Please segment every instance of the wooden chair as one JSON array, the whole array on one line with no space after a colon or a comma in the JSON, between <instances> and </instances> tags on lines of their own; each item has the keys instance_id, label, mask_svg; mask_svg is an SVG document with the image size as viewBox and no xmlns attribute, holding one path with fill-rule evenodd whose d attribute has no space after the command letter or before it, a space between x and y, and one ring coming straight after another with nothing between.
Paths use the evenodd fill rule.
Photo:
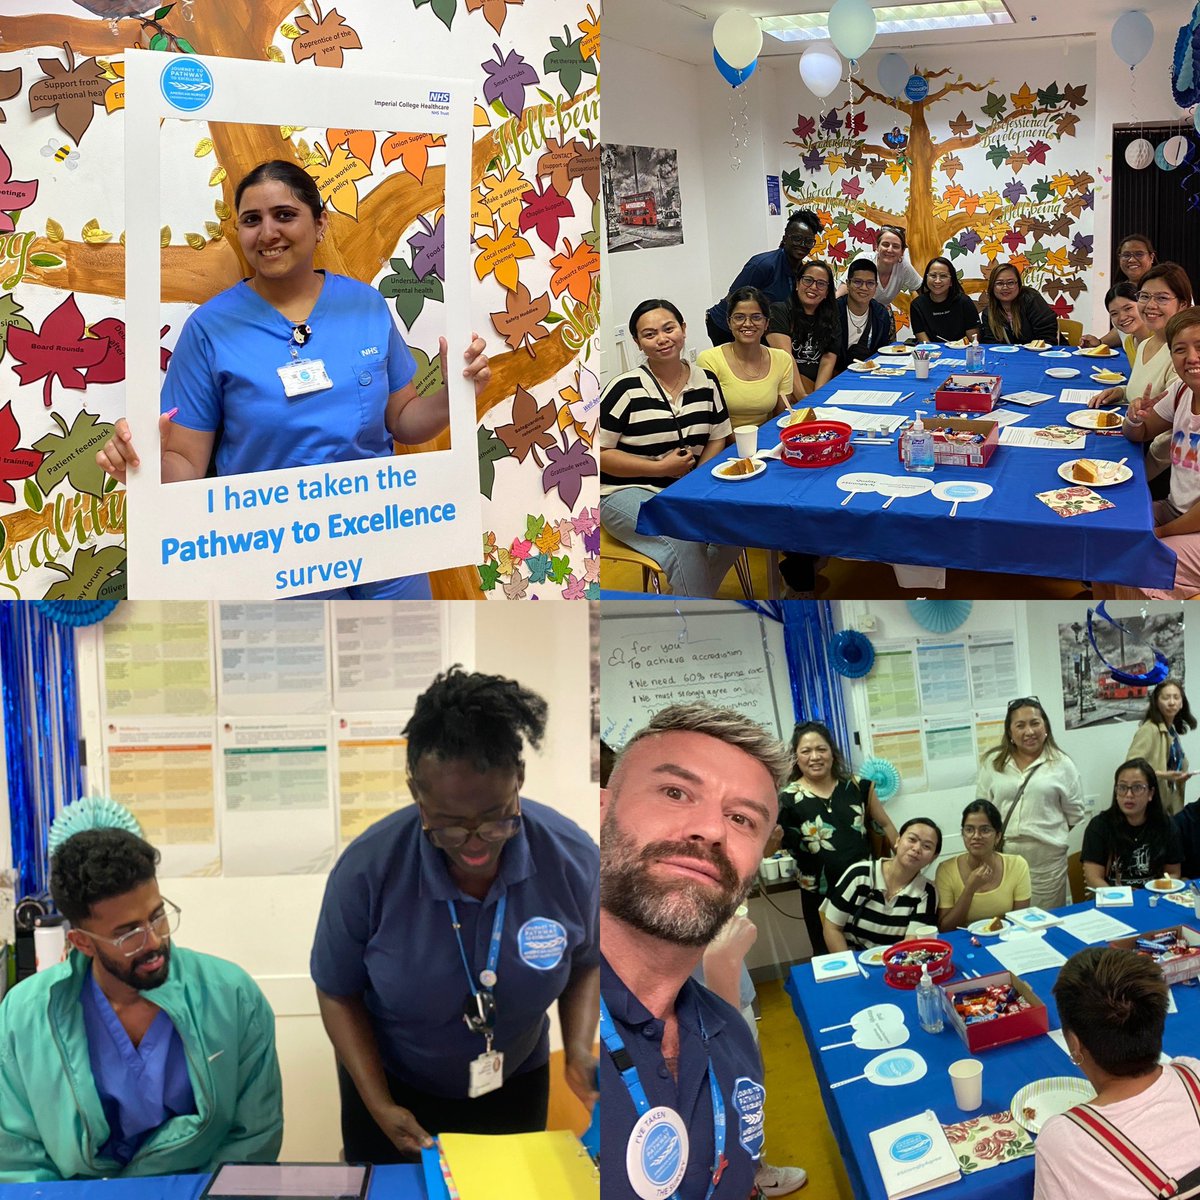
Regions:
<instances>
[{"instance_id":1,"label":"wooden chair","mask_svg":"<svg viewBox=\"0 0 1200 1200\"><path fill-rule=\"evenodd\" d=\"M603 564L605 560L630 563L641 568L642 592L661 594L668 590L665 572L655 560L620 541L608 532L602 524L601 529L600 546L601 568L603 582Z\"/></svg>"},{"instance_id":2,"label":"wooden chair","mask_svg":"<svg viewBox=\"0 0 1200 1200\"><path fill-rule=\"evenodd\" d=\"M1087 897L1086 887L1081 860L1081 852L1075 852L1068 857L1068 884L1072 902L1077 903L1084 901Z\"/></svg>"},{"instance_id":3,"label":"wooden chair","mask_svg":"<svg viewBox=\"0 0 1200 1200\"><path fill-rule=\"evenodd\" d=\"M1059 318L1057 322L1059 343L1076 347L1080 346L1084 332L1082 322L1063 318Z\"/></svg>"}]
</instances>

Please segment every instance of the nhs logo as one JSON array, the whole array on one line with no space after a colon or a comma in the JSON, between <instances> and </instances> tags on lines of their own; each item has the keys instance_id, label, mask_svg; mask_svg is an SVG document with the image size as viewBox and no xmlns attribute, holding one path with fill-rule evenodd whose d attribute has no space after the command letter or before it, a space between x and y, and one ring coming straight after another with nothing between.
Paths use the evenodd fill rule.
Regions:
<instances>
[{"instance_id":1,"label":"nhs logo","mask_svg":"<svg viewBox=\"0 0 1200 1200\"><path fill-rule=\"evenodd\" d=\"M432 91L428 94L430 103L447 104L450 102L451 97L449 92Z\"/></svg>"}]
</instances>

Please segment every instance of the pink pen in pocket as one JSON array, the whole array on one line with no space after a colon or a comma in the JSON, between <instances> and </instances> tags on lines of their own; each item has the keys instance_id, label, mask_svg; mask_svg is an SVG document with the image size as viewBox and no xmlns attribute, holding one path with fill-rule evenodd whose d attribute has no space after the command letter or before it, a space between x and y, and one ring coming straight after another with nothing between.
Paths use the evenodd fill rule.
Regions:
<instances>
[{"instance_id":1,"label":"pink pen in pocket","mask_svg":"<svg viewBox=\"0 0 1200 1200\"><path fill-rule=\"evenodd\" d=\"M179 410L178 407L174 407L170 410L164 414L168 420L173 419L177 414Z\"/></svg>"}]
</instances>

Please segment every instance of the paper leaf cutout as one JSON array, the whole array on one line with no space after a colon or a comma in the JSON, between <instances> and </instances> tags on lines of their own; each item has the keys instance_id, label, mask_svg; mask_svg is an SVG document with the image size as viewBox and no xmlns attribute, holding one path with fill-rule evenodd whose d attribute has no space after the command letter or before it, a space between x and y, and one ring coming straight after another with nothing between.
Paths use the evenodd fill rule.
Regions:
<instances>
[{"instance_id":1,"label":"paper leaf cutout","mask_svg":"<svg viewBox=\"0 0 1200 1200\"><path fill-rule=\"evenodd\" d=\"M475 240L481 251L474 259L476 277L481 281L491 273L499 284L510 291L516 288L519 278L518 260L534 256L534 252L528 241L518 236L512 228L505 226L496 239L482 234Z\"/></svg>"},{"instance_id":2,"label":"paper leaf cutout","mask_svg":"<svg viewBox=\"0 0 1200 1200\"><path fill-rule=\"evenodd\" d=\"M515 572L510 581L503 583L502 587L507 598L513 600L525 599L530 581L528 577Z\"/></svg>"},{"instance_id":3,"label":"paper leaf cutout","mask_svg":"<svg viewBox=\"0 0 1200 1200\"><path fill-rule=\"evenodd\" d=\"M23 310L22 306L16 302L11 293L0 296L0 360L2 360L6 351L7 337L10 327L26 331L31 331L33 327L28 319L19 315Z\"/></svg>"},{"instance_id":4,"label":"paper leaf cutout","mask_svg":"<svg viewBox=\"0 0 1200 1200\"><path fill-rule=\"evenodd\" d=\"M481 425L477 430L478 453L481 494L491 500L495 477L495 464L502 459L511 456L512 452L507 444L495 435L493 431Z\"/></svg>"},{"instance_id":5,"label":"paper leaf cutout","mask_svg":"<svg viewBox=\"0 0 1200 1200\"><path fill-rule=\"evenodd\" d=\"M522 4L524 0L466 0L466 8L468 12L474 12L481 9L488 24L499 34L502 30L507 14L507 8L509 4Z\"/></svg>"},{"instance_id":6,"label":"paper leaf cutout","mask_svg":"<svg viewBox=\"0 0 1200 1200\"><path fill-rule=\"evenodd\" d=\"M47 434L34 443L34 449L45 455L36 473L36 480L43 493L48 495L66 477L75 491L102 498L107 477L96 461L97 450L113 435L114 426L81 409L77 413L70 428L57 412L50 415L61 432Z\"/></svg>"},{"instance_id":7,"label":"paper leaf cutout","mask_svg":"<svg viewBox=\"0 0 1200 1200\"><path fill-rule=\"evenodd\" d=\"M535 229L541 241L549 248L553 248L557 242L561 219L575 216L572 204L550 184L544 191L532 190L526 191L521 198L525 206L520 216L518 226L522 233Z\"/></svg>"},{"instance_id":8,"label":"paper leaf cutout","mask_svg":"<svg viewBox=\"0 0 1200 1200\"><path fill-rule=\"evenodd\" d=\"M37 470L44 456L36 449L19 448L20 430L9 401L0 411L0 502L15 503L16 496L11 481L31 478Z\"/></svg>"},{"instance_id":9,"label":"paper leaf cutout","mask_svg":"<svg viewBox=\"0 0 1200 1200\"><path fill-rule=\"evenodd\" d=\"M567 168L570 179L580 179L587 195L594 203L598 200L600 185L600 143L596 142L593 146L587 146L577 142L580 148L574 159Z\"/></svg>"},{"instance_id":10,"label":"paper leaf cutout","mask_svg":"<svg viewBox=\"0 0 1200 1200\"><path fill-rule=\"evenodd\" d=\"M414 8L418 9L425 5L430 5L434 13L447 29L451 28L453 19L456 13L457 5L457 0L414 0Z\"/></svg>"},{"instance_id":11,"label":"paper leaf cutout","mask_svg":"<svg viewBox=\"0 0 1200 1200\"><path fill-rule=\"evenodd\" d=\"M581 53L585 59L599 58L600 52L600 34L601 24L600 19L593 10L590 2L587 6L588 17L577 24L577 28L583 36L581 40Z\"/></svg>"},{"instance_id":12,"label":"paper leaf cutout","mask_svg":"<svg viewBox=\"0 0 1200 1200\"><path fill-rule=\"evenodd\" d=\"M485 592L494 590L501 574L499 566L486 563L476 566L480 577L480 588Z\"/></svg>"},{"instance_id":13,"label":"paper leaf cutout","mask_svg":"<svg viewBox=\"0 0 1200 1200\"><path fill-rule=\"evenodd\" d=\"M356 30L347 25L336 9L331 9L322 20L317 6L317 21L306 15L296 16L295 23L301 30L300 36L291 41L293 61L298 63L312 58L316 65L339 68L343 65L344 50L363 48Z\"/></svg>"},{"instance_id":14,"label":"paper leaf cutout","mask_svg":"<svg viewBox=\"0 0 1200 1200\"><path fill-rule=\"evenodd\" d=\"M521 463L531 455L539 467L544 465L535 448L539 446L544 449L556 445L556 439L550 431L556 423L556 407L552 401L540 406L534 395L518 384L513 401L511 421L496 428L495 434L512 452ZM532 536L532 540L536 540L540 527Z\"/></svg>"},{"instance_id":15,"label":"paper leaf cutout","mask_svg":"<svg viewBox=\"0 0 1200 1200\"><path fill-rule=\"evenodd\" d=\"M351 129L327 129L327 139L330 150L343 146L347 146L349 153L366 165L371 164L376 144L376 134L373 130Z\"/></svg>"},{"instance_id":16,"label":"paper leaf cutout","mask_svg":"<svg viewBox=\"0 0 1200 1200\"><path fill-rule=\"evenodd\" d=\"M445 244L444 217L440 214L432 227L424 217L418 218L424 230L413 235L407 242L413 252L413 269L417 279L423 279L432 272L440 279L445 280L444 258Z\"/></svg>"},{"instance_id":17,"label":"paper leaf cutout","mask_svg":"<svg viewBox=\"0 0 1200 1200\"><path fill-rule=\"evenodd\" d=\"M93 56L77 64L69 43L64 43L66 65L55 57L38 59L39 65L45 73L44 77L30 86L28 96L30 112L53 108L58 126L78 145L92 122L96 106L103 106L109 82Z\"/></svg>"},{"instance_id":18,"label":"paper leaf cutout","mask_svg":"<svg viewBox=\"0 0 1200 1200\"><path fill-rule=\"evenodd\" d=\"M533 66L514 50L503 57L499 44L494 44L495 59L484 61L481 66L487 77L483 84L483 95L489 104L499 99L510 114L521 116L525 106L525 92L527 87L537 85L541 80Z\"/></svg>"},{"instance_id":19,"label":"paper leaf cutout","mask_svg":"<svg viewBox=\"0 0 1200 1200\"><path fill-rule=\"evenodd\" d=\"M542 324L550 310L550 299L548 291L536 299L532 299L528 288L519 282L516 289L507 293L505 311L490 313L493 325L504 338L511 349L515 350L524 344L531 357L536 357L532 343L549 335L549 330Z\"/></svg>"},{"instance_id":20,"label":"paper leaf cutout","mask_svg":"<svg viewBox=\"0 0 1200 1200\"><path fill-rule=\"evenodd\" d=\"M504 175L488 174L483 177L482 184L483 193L480 202L494 220L498 217L502 225L515 229L520 219L523 197L531 186L515 166Z\"/></svg>"},{"instance_id":21,"label":"paper leaf cutout","mask_svg":"<svg viewBox=\"0 0 1200 1200\"><path fill-rule=\"evenodd\" d=\"M584 478L597 475L598 466L587 443L577 438L565 451L554 445L547 449L548 464L542 473L542 489L548 494L552 489L556 489L562 502L569 508L573 508L578 499Z\"/></svg>"},{"instance_id":22,"label":"paper leaf cutout","mask_svg":"<svg viewBox=\"0 0 1200 1200\"><path fill-rule=\"evenodd\" d=\"M1007 97L1003 94L998 95L989 91L987 103L982 106L982 112L987 116L995 120L1003 116L1007 108Z\"/></svg>"},{"instance_id":23,"label":"paper leaf cutout","mask_svg":"<svg viewBox=\"0 0 1200 1200\"><path fill-rule=\"evenodd\" d=\"M541 553L552 557L554 552L561 547L561 535L558 531L557 526L546 522L534 541Z\"/></svg>"},{"instance_id":24,"label":"paper leaf cutout","mask_svg":"<svg viewBox=\"0 0 1200 1200\"><path fill-rule=\"evenodd\" d=\"M954 118L949 121L949 127L952 134L957 137L963 137L970 134L973 122L966 116L965 112L960 110L960 113Z\"/></svg>"},{"instance_id":25,"label":"paper leaf cutout","mask_svg":"<svg viewBox=\"0 0 1200 1200\"><path fill-rule=\"evenodd\" d=\"M13 368L23 385L44 378L43 403L50 408L52 401L52 386L56 377L61 387L75 390L85 390L87 382L82 370L95 365L103 359L108 349L108 338L86 338L84 321L72 293L46 317L38 334L10 326L7 339L8 352L22 364Z\"/></svg>"},{"instance_id":26,"label":"paper leaf cutout","mask_svg":"<svg viewBox=\"0 0 1200 1200\"><path fill-rule=\"evenodd\" d=\"M396 132L389 135L382 144L381 155L384 165L389 165L399 158L405 171L414 176L418 182L422 182L428 164L429 148L444 145L444 136L437 136L426 133Z\"/></svg>"},{"instance_id":27,"label":"paper leaf cutout","mask_svg":"<svg viewBox=\"0 0 1200 1200\"><path fill-rule=\"evenodd\" d=\"M22 69L18 67L13 69L0 71L0 102L10 100L19 93L22 82ZM0 108L0 124L6 120L4 112Z\"/></svg>"},{"instance_id":28,"label":"paper leaf cutout","mask_svg":"<svg viewBox=\"0 0 1200 1200\"><path fill-rule=\"evenodd\" d=\"M357 181L371 177L372 173L368 166L350 154L345 146L333 150L325 163L315 163L305 168L307 173L314 179L321 194L322 200L335 210L357 221L358 196Z\"/></svg>"},{"instance_id":29,"label":"paper leaf cutout","mask_svg":"<svg viewBox=\"0 0 1200 1200\"><path fill-rule=\"evenodd\" d=\"M2 148L0 148L0 232L12 232L15 228L15 222L10 214L27 208L34 202L38 189L38 181L15 181L11 179L12 169L11 160Z\"/></svg>"},{"instance_id":30,"label":"paper leaf cutout","mask_svg":"<svg viewBox=\"0 0 1200 1200\"><path fill-rule=\"evenodd\" d=\"M549 177L551 184L560 195L565 196L569 192L572 178L570 168L582 147L576 139L570 139L561 144L556 138L551 137L546 139L544 151L540 156L537 163L536 172L539 178Z\"/></svg>"},{"instance_id":31,"label":"paper leaf cutout","mask_svg":"<svg viewBox=\"0 0 1200 1200\"><path fill-rule=\"evenodd\" d=\"M552 581L558 584L562 584L571 573L569 556L552 556L549 576Z\"/></svg>"},{"instance_id":32,"label":"paper leaf cutout","mask_svg":"<svg viewBox=\"0 0 1200 1200\"><path fill-rule=\"evenodd\" d=\"M46 567L62 574L65 578L53 584L45 594L44 599L61 600L102 599L124 599L126 594L126 551L120 546L86 547L77 551L70 570L59 563L46 562Z\"/></svg>"},{"instance_id":33,"label":"paper leaf cutout","mask_svg":"<svg viewBox=\"0 0 1200 1200\"><path fill-rule=\"evenodd\" d=\"M562 88L574 99L584 73L596 75L598 70L596 61L584 57L582 51L582 38L571 40L569 29L564 25L564 38L550 36L551 51L544 57L543 70L544 74L557 74Z\"/></svg>"},{"instance_id":34,"label":"paper leaf cutout","mask_svg":"<svg viewBox=\"0 0 1200 1200\"><path fill-rule=\"evenodd\" d=\"M551 291L556 298L566 291L579 303L586 303L590 294L593 276L599 271L600 257L593 248L582 242L572 251L569 239L563 239L565 253L553 256L550 261L550 266L555 269L550 282Z\"/></svg>"},{"instance_id":35,"label":"paper leaf cutout","mask_svg":"<svg viewBox=\"0 0 1200 1200\"><path fill-rule=\"evenodd\" d=\"M429 274L423 279L418 278L410 265L400 258L389 260L394 273L380 281L378 289L385 298L395 300L396 311L409 330L420 315L427 300L441 302L444 297L442 283L436 274Z\"/></svg>"},{"instance_id":36,"label":"paper leaf cutout","mask_svg":"<svg viewBox=\"0 0 1200 1200\"><path fill-rule=\"evenodd\" d=\"M441 390L445 383L440 354L428 356L416 345L409 347L417 368L412 381L419 395L426 396Z\"/></svg>"}]
</instances>

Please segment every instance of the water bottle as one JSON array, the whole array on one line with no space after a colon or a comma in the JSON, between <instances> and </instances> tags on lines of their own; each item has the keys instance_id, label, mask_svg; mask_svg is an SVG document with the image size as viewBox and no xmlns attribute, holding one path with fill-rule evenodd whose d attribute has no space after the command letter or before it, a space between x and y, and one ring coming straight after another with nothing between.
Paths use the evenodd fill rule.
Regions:
<instances>
[{"instance_id":1,"label":"water bottle","mask_svg":"<svg viewBox=\"0 0 1200 1200\"><path fill-rule=\"evenodd\" d=\"M928 973L928 965L923 963L921 969L921 978L916 990L919 1021L923 1030L932 1034L940 1033L943 1028L943 1011L940 993Z\"/></svg>"}]
</instances>

